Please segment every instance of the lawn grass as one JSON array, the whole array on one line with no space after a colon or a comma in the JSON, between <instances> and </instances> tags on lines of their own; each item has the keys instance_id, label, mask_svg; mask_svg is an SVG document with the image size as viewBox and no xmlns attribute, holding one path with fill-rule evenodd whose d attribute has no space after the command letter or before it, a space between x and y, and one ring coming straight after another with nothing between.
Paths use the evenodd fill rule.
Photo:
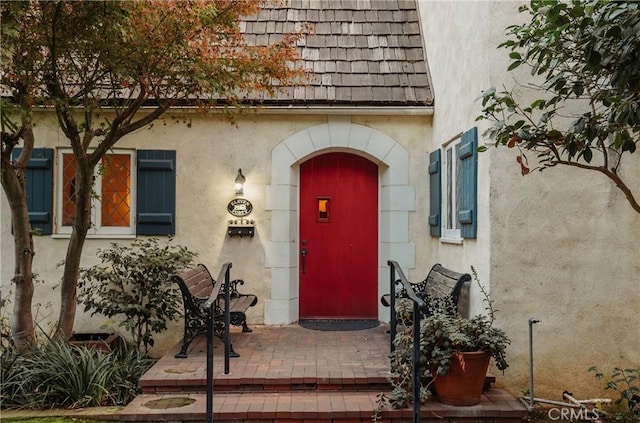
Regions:
<instances>
[{"instance_id":1,"label":"lawn grass","mask_svg":"<svg viewBox=\"0 0 640 423\"><path fill-rule=\"evenodd\" d=\"M67 417L32 417L28 418L20 417L16 417L14 418L2 418L2 422L11 423L98 423L102 420L88 419L75 418ZM115 421L108 421L111 423L122 423Z\"/></svg>"}]
</instances>

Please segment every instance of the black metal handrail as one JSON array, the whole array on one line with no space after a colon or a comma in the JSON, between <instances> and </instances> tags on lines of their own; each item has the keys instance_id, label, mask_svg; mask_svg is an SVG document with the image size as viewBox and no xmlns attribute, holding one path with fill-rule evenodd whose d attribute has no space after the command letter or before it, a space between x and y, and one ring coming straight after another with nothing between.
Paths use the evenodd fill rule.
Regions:
<instances>
[{"instance_id":1,"label":"black metal handrail","mask_svg":"<svg viewBox=\"0 0 640 423\"><path fill-rule=\"evenodd\" d=\"M229 308L230 298L230 290L229 288L231 263L224 263L221 268L213 291L206 303L205 307L208 312L207 331L207 342L206 397L206 423L213 423L213 341L215 330L215 306L221 289L223 289L224 301L224 332L223 336L224 350L224 374L229 374L230 340L230 334L229 330L230 322L230 312Z\"/></svg>"},{"instance_id":2,"label":"black metal handrail","mask_svg":"<svg viewBox=\"0 0 640 423\"><path fill-rule=\"evenodd\" d=\"M395 347L394 342L396 335L395 290L395 284L401 284L406 292L406 296L413 302L413 349L412 354L413 376L413 423L420 423L420 322L421 310L426 310L426 303L416 295L410 283L401 268L396 261L390 260L386 263L390 266L390 307L391 313L390 344L390 349L393 354Z\"/></svg>"}]
</instances>

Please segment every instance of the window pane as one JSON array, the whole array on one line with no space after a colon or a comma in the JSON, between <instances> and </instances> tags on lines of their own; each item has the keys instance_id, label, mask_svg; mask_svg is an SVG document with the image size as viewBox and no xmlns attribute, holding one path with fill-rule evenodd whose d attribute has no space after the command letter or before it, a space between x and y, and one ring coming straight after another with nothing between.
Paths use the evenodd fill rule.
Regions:
<instances>
[{"instance_id":1,"label":"window pane","mask_svg":"<svg viewBox=\"0 0 640 423\"><path fill-rule=\"evenodd\" d=\"M73 154L63 154L62 159L63 164L62 175L62 226L71 226L75 220L76 212L75 176L76 174L76 163Z\"/></svg>"},{"instance_id":2,"label":"window pane","mask_svg":"<svg viewBox=\"0 0 640 423\"><path fill-rule=\"evenodd\" d=\"M460 228L459 217L461 194L461 182L460 178L461 162L459 155L460 143L455 145L455 199L454 222L456 229Z\"/></svg>"},{"instance_id":3,"label":"window pane","mask_svg":"<svg viewBox=\"0 0 640 423\"><path fill-rule=\"evenodd\" d=\"M130 178L131 174L130 169L130 155L126 154L112 154L105 156L102 162L102 172L101 225L105 226L126 227L130 227L130 207L131 203Z\"/></svg>"},{"instance_id":4,"label":"window pane","mask_svg":"<svg viewBox=\"0 0 640 423\"><path fill-rule=\"evenodd\" d=\"M453 170L452 149L450 148L446 150L446 167L447 165L446 174L446 216L446 228L451 229L455 228L453 221L453 202L454 200L452 183L453 185L453 176L454 168Z\"/></svg>"},{"instance_id":5,"label":"window pane","mask_svg":"<svg viewBox=\"0 0 640 423\"><path fill-rule=\"evenodd\" d=\"M318 198L317 201L318 211L317 220L320 221L329 221L329 198L323 197L325 198Z\"/></svg>"}]
</instances>

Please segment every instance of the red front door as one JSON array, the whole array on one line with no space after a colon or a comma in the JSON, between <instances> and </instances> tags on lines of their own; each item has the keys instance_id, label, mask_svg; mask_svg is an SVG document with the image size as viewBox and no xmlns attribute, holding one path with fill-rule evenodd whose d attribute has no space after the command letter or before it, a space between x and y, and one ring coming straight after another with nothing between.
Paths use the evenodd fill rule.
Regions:
<instances>
[{"instance_id":1,"label":"red front door","mask_svg":"<svg viewBox=\"0 0 640 423\"><path fill-rule=\"evenodd\" d=\"M300 298L299 311L300 319L320 319L333 318L356 319L377 319L378 173L377 165L362 157L345 153L329 153L310 159L302 164L300 170L300 201L299 288Z\"/></svg>"}]
</instances>

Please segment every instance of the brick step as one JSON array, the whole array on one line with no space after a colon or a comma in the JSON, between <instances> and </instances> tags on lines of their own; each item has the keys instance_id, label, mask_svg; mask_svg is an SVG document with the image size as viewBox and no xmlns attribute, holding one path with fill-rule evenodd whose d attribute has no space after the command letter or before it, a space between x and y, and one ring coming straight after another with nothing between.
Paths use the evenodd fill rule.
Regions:
<instances>
[{"instance_id":1,"label":"brick step","mask_svg":"<svg viewBox=\"0 0 640 423\"><path fill-rule=\"evenodd\" d=\"M218 373L214 375L214 391L221 392L260 392L264 391L275 392L298 391L335 391L339 390L354 391L364 390L373 391L383 391L390 390L390 386L385 376L358 376L343 374L337 368L334 375L320 376L309 374L305 376L291 376L263 375L250 376ZM147 375L138 382L143 393L166 393L171 392L204 393L206 389L206 376L199 372L190 377L178 377L153 378Z\"/></svg>"},{"instance_id":2,"label":"brick step","mask_svg":"<svg viewBox=\"0 0 640 423\"><path fill-rule=\"evenodd\" d=\"M213 416L215 422L292 422L338 423L370 422L375 409L378 392L338 392L305 391L301 392L284 392L214 393ZM514 397L499 389L490 389L484 393L482 403L476 406L456 407L442 404L431 398L421 409L421 417L437 419L441 422L466 422L520 423L527 414L526 409ZM206 417L206 398L204 394L144 394L138 396L135 400L117 414L118 421L173 422L204 422ZM412 408L395 410L385 407L382 412L382 421L397 423L410 422L412 418Z\"/></svg>"},{"instance_id":3,"label":"brick step","mask_svg":"<svg viewBox=\"0 0 640 423\"><path fill-rule=\"evenodd\" d=\"M256 392L321 391L373 391L377 392L390 391L391 387L386 377L361 376L357 377L346 376L337 373L335 377L252 377L237 377L233 375L226 375L216 374L214 380L214 392ZM206 378L195 374L193 378L163 378L153 379L148 377L140 380L139 384L144 394L163 393L206 393ZM487 374L485 381L485 389L489 388L495 381L495 376Z\"/></svg>"}]
</instances>

